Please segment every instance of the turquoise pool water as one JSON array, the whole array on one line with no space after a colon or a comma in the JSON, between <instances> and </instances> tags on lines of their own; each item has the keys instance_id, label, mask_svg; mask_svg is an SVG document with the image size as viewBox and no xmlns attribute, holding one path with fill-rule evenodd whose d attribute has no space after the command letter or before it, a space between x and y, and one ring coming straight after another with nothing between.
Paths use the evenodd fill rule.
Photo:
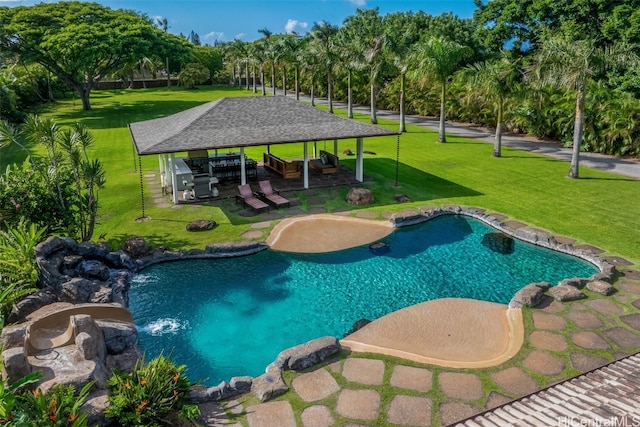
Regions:
<instances>
[{"instance_id":1,"label":"turquoise pool water","mask_svg":"<svg viewBox=\"0 0 640 427\"><path fill-rule=\"evenodd\" d=\"M134 278L130 294L130 307L140 332L140 344L149 359L172 350L172 360L188 367L187 374L192 380L214 385L238 375L259 376L281 350L318 337L330 335L340 338L361 318L373 320L393 311L428 300L447 297L460 297L508 303L516 291L531 282L546 281L555 284L564 278L589 276L598 271L593 265L579 259L515 240L512 254L501 254L482 244L483 236L496 231L481 222L464 216L446 215L416 226L399 229L383 240L388 244L389 252L375 254L366 246L325 254L292 254L269 251L239 258L181 261L150 266Z\"/></svg>"}]
</instances>

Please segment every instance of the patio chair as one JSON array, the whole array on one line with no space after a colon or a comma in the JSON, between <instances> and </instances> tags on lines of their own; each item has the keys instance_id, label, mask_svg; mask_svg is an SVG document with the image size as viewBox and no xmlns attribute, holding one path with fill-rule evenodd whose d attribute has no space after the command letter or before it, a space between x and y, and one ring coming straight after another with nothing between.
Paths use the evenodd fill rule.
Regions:
<instances>
[{"instance_id":1,"label":"patio chair","mask_svg":"<svg viewBox=\"0 0 640 427\"><path fill-rule=\"evenodd\" d=\"M269 180L263 180L259 182L260 190L258 194L268 203L278 208L283 207L289 207L291 202L287 199L279 195L279 191L273 189Z\"/></svg>"},{"instance_id":2,"label":"patio chair","mask_svg":"<svg viewBox=\"0 0 640 427\"><path fill-rule=\"evenodd\" d=\"M244 184L242 185L238 185L239 195L236 195L236 203L241 200L243 203L243 207L250 206L255 210L258 211L265 209L269 210L269 205L255 196L251 189L250 184Z\"/></svg>"}]
</instances>

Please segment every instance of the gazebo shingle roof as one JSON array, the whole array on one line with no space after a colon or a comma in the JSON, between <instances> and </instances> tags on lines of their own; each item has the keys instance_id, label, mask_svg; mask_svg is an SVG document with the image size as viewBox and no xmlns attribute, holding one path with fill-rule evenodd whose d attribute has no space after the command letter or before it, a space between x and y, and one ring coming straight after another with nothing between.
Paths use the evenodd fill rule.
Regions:
<instances>
[{"instance_id":1,"label":"gazebo shingle roof","mask_svg":"<svg viewBox=\"0 0 640 427\"><path fill-rule=\"evenodd\" d=\"M179 152L193 150L216 149L276 144L393 135L398 133L380 127L336 116L290 98L279 96L271 97L256 96L252 97L232 97L219 99L166 117L129 124L130 132L139 155Z\"/></svg>"}]
</instances>

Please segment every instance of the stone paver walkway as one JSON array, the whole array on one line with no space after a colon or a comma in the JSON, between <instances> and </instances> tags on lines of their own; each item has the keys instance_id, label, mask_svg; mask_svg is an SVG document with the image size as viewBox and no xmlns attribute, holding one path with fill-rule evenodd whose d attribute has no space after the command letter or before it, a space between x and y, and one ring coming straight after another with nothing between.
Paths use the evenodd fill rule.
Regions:
<instances>
[{"instance_id":1,"label":"stone paver walkway","mask_svg":"<svg viewBox=\"0 0 640 427\"><path fill-rule=\"evenodd\" d=\"M526 325L525 342L521 350L513 359L493 368L475 369L454 369L409 362L405 360L358 353L345 354L300 373L291 373L288 392L273 402L259 403L253 395L242 395L231 402L219 404L230 412L225 420L221 420L219 412L207 426L277 427L291 425L307 427L326 426L441 426L457 423L552 385L564 379L576 376L640 351L640 280L629 280L624 277L615 282L616 294L606 297L583 289L588 299L561 304L548 296L538 308L525 308L524 313Z\"/></svg>"}]
</instances>

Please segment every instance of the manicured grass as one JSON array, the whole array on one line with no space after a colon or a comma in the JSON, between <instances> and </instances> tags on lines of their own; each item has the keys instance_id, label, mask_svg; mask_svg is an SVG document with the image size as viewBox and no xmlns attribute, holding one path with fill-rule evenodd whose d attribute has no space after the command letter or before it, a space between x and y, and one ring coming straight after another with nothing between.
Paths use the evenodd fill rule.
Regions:
<instances>
[{"instance_id":1,"label":"manicured grass","mask_svg":"<svg viewBox=\"0 0 640 427\"><path fill-rule=\"evenodd\" d=\"M458 204L480 207L504 214L543 229L603 248L610 254L620 255L640 264L640 219L639 180L581 167L581 180L567 179L568 163L550 158L505 148L502 158L493 158L491 144L450 136L447 144L438 144L436 132L410 125L400 139L399 187L394 187L396 172L396 136L365 139L365 150L376 154L366 154L364 171L377 204L366 209L375 212L398 211L413 207ZM173 249L202 248L210 242L238 240L252 221L262 221L261 215L247 219L211 206L182 206L178 208L154 208L148 187L145 187L145 213L152 219L145 222L135 222L141 216L140 181L130 135L127 128L128 123L167 115L224 96L254 95L238 88L203 87L198 90L187 91L180 88L168 88L132 91L96 91L92 97L93 112L82 112L78 101L63 101L49 107L40 114L53 117L60 125L82 121L92 129L96 139L95 153L107 167L107 184L100 194L100 216L95 238L102 235L114 248L118 246L130 235L143 235L154 245L164 244ZM186 233L185 224L194 219L214 219L219 225L213 233ZM301 157L301 144L272 146L273 153L285 158ZM157 172L158 162L156 155L142 158L143 174ZM393 196L400 193L408 195L414 201L407 204L395 204ZM245 150L249 157L261 160L264 146ZM339 143L339 153L348 148L355 152L355 141L346 140ZM341 164L354 169L356 160L341 155ZM383 120L380 125L397 130L397 123ZM329 203L329 208L341 208L349 206L340 201ZM20 158L19 151L13 150L15 158ZM366 121L367 117L359 115L358 120ZM2 162L6 161L8 155L3 153ZM333 141L326 144L331 150Z\"/></svg>"}]
</instances>

